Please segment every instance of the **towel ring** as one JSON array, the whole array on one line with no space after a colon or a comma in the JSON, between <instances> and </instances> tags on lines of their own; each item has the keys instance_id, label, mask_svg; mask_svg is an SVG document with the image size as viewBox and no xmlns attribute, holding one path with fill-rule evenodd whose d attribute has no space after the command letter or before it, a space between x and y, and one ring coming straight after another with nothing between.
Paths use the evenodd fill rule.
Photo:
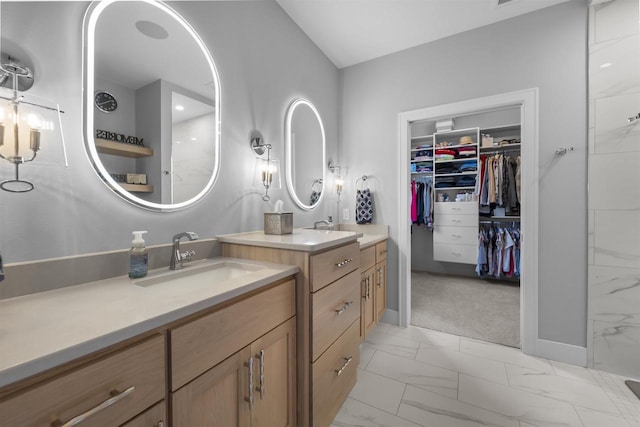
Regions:
<instances>
[{"instance_id":1,"label":"towel ring","mask_svg":"<svg viewBox=\"0 0 640 427\"><path fill-rule=\"evenodd\" d=\"M368 176L367 175L363 175L363 176L357 179L356 182L356 188L361 190L364 189L364 183L368 180ZM362 188L358 188L358 184L361 180L362 182Z\"/></svg>"},{"instance_id":2,"label":"towel ring","mask_svg":"<svg viewBox=\"0 0 640 427\"><path fill-rule=\"evenodd\" d=\"M319 179L315 179L311 185L311 189L314 191L318 191L315 189L317 189L316 184L319 184L320 186L319 190L321 191L322 189L323 180L321 178Z\"/></svg>"}]
</instances>

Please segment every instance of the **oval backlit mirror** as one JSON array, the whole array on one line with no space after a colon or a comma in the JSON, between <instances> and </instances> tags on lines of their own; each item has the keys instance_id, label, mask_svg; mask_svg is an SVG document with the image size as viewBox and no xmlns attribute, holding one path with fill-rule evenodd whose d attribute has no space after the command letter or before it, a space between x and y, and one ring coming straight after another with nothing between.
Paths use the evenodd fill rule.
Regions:
<instances>
[{"instance_id":1,"label":"oval backlit mirror","mask_svg":"<svg viewBox=\"0 0 640 427\"><path fill-rule=\"evenodd\" d=\"M144 0L103 0L92 2L86 13L84 23L84 122L85 146L95 169L105 184L125 200L144 208L159 211L182 210L202 199L212 188L217 178L220 161L220 91L218 75L212 56L194 29L175 11L160 1Z\"/></svg>"},{"instance_id":2,"label":"oval backlit mirror","mask_svg":"<svg viewBox=\"0 0 640 427\"><path fill-rule=\"evenodd\" d=\"M318 206L324 195L325 185L325 166L326 148L325 133L322 120L318 111L310 101L300 98L292 102L287 111L285 123L286 181L289 192L295 203L304 210L310 210Z\"/></svg>"}]
</instances>

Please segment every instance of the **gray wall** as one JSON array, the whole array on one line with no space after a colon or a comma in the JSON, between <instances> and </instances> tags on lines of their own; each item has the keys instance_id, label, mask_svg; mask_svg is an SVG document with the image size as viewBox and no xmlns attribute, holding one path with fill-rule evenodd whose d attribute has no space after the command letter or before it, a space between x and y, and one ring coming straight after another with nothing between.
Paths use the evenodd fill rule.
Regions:
<instances>
[{"instance_id":1,"label":"gray wall","mask_svg":"<svg viewBox=\"0 0 640 427\"><path fill-rule=\"evenodd\" d=\"M344 200L354 200L354 181L363 174L372 176L376 210L375 222L390 224L388 308L398 310L397 224L409 218L398 218L399 187L398 166L399 147L397 121L399 112L535 87L539 88L540 181L539 186L539 338L581 346L586 346L586 257L587 235L586 198L586 52L587 6L583 0L570 2L454 36L344 69L342 103L342 162L349 167ZM553 155L558 146L572 146L577 149L561 159ZM349 206L353 216L353 206L346 202L342 206Z\"/></svg>"},{"instance_id":2,"label":"gray wall","mask_svg":"<svg viewBox=\"0 0 640 427\"><path fill-rule=\"evenodd\" d=\"M263 211L272 209L272 204L261 201L262 190L251 187L255 155L249 148L249 132L256 127L274 147L272 155L284 161L284 116L287 107L295 96L308 98L318 107L326 128L328 155L336 157L338 136L339 71L273 1L200 2L171 2L173 7L187 19L201 36L215 59L221 81L222 151L221 173L214 188L202 202L187 210L171 213L150 212L130 205L108 190L91 168L83 146L82 125L82 21L88 2L2 2L2 48L16 52L16 56L28 55L35 64L36 81L31 92L59 103L64 111L63 123L70 163L68 168L35 163L21 167L21 176L34 182L36 190L25 194L0 193L0 247L4 261L8 263L127 248L130 244L132 230L149 230L145 238L148 244L167 243L176 232L188 230L197 232L202 238L233 232L262 229ZM326 216L335 205L335 201L328 197L319 208L309 213L294 208L284 185L282 189L271 189L272 201L283 199L287 209L294 211L294 225L307 225ZM6 179L13 170L5 161L0 163L0 179Z\"/></svg>"}]
</instances>

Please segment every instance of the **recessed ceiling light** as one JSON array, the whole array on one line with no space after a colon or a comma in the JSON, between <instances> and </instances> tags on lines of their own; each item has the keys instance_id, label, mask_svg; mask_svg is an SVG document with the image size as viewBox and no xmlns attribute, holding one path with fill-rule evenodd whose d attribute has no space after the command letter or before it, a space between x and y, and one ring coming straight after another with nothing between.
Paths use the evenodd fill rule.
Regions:
<instances>
[{"instance_id":1,"label":"recessed ceiling light","mask_svg":"<svg viewBox=\"0 0 640 427\"><path fill-rule=\"evenodd\" d=\"M612 66L612 63L608 62L606 63L604 63L600 65L601 70L602 69L607 68Z\"/></svg>"},{"instance_id":2,"label":"recessed ceiling light","mask_svg":"<svg viewBox=\"0 0 640 427\"><path fill-rule=\"evenodd\" d=\"M193 137L190 139L193 141L197 141L197 138Z\"/></svg>"},{"instance_id":3,"label":"recessed ceiling light","mask_svg":"<svg viewBox=\"0 0 640 427\"><path fill-rule=\"evenodd\" d=\"M135 25L139 32L150 38L161 40L162 39L166 39L169 35L167 30L159 24L149 21L142 20L136 22Z\"/></svg>"},{"instance_id":4,"label":"recessed ceiling light","mask_svg":"<svg viewBox=\"0 0 640 427\"><path fill-rule=\"evenodd\" d=\"M175 109L179 111L183 111L184 110L184 106L180 105L176 105Z\"/></svg>"}]
</instances>

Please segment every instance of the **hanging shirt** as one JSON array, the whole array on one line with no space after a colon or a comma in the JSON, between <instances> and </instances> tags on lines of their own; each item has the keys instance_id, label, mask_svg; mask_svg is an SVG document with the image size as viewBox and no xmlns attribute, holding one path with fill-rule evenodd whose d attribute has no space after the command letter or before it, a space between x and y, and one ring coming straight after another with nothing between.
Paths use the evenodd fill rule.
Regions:
<instances>
[{"instance_id":1,"label":"hanging shirt","mask_svg":"<svg viewBox=\"0 0 640 427\"><path fill-rule=\"evenodd\" d=\"M416 182L412 180L411 185L411 219L412 223L418 222L417 221L417 201Z\"/></svg>"}]
</instances>

